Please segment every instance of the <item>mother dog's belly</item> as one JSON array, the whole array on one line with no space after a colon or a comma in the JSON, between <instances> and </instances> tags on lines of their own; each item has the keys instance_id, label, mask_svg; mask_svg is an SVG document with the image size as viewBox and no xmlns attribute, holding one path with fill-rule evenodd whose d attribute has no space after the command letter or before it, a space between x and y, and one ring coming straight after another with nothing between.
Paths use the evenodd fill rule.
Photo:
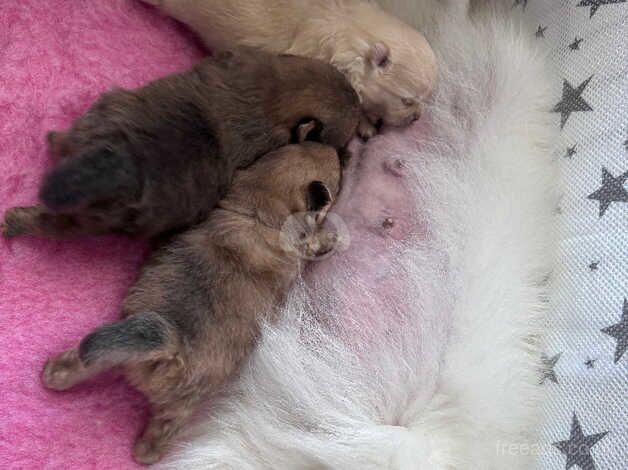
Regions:
<instances>
[{"instance_id":1,"label":"mother dog's belly","mask_svg":"<svg viewBox=\"0 0 628 470\"><path fill-rule=\"evenodd\" d=\"M419 123L411 129L391 132L380 136L360 148L359 144L353 144L353 156L343 175L343 189L333 209L334 216L330 221L340 220L349 236L348 246L328 259L310 264L305 280L318 292L329 294L331 320L345 330L350 341L363 342L369 338L377 340L383 332L397 333L399 328L415 330L415 341L433 343L428 349L431 355L439 356L445 340L446 322L448 317L447 302L437 305L447 277L446 255L431 247L432 232L428 218L422 210L424 204L433 203L425 200L424 192L416 190L422 179L412 158L416 159L420 150L403 135L407 132L414 134L427 131L427 126ZM435 316L444 321L433 322ZM424 359L438 361L438 357Z\"/></svg>"}]
</instances>

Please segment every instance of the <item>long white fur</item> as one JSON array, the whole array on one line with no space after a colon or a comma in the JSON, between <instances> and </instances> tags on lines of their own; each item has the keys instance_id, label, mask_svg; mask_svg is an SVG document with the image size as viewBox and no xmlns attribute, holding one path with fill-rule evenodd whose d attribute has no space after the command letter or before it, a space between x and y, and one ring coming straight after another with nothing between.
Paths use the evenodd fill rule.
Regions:
<instances>
[{"instance_id":1,"label":"long white fur","mask_svg":"<svg viewBox=\"0 0 628 470\"><path fill-rule=\"evenodd\" d=\"M532 468L531 457L508 446L534 442L542 391L538 384L538 361L544 316L547 312L547 278L554 262L555 210L558 198L556 163L552 155L555 123L550 121L547 73L542 56L528 45L529 32L491 8L479 9L471 20L458 4L452 10L445 1L414 1L420 12L414 19L433 45L440 64L439 86L425 118L430 122L430 133L407 131L403 138L382 136L369 145L363 158L371 158L376 151L403 157L412 165L415 200L429 234L416 234L409 243L397 243L390 253L389 277L405 284L407 297L388 304L386 327L361 323L354 330L349 319L361 315L351 294L364 280L347 265L347 276L322 282L314 293L304 285L295 287L281 323L264 327L262 342L231 388L213 404L195 439L163 465L167 468L198 470L221 469L339 469L343 470L400 469L522 470ZM365 292L359 309L381 308L381 300Z\"/></svg>"}]
</instances>

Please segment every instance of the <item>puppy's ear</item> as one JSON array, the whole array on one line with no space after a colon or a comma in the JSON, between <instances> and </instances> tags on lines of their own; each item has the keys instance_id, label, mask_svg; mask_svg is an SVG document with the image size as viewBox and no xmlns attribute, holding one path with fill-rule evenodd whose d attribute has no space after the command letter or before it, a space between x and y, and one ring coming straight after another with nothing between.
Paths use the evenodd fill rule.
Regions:
<instances>
[{"instance_id":1,"label":"puppy's ear","mask_svg":"<svg viewBox=\"0 0 628 470\"><path fill-rule=\"evenodd\" d=\"M306 119L301 121L293 131L292 139L293 143L301 143L307 140L312 141L320 141L320 133L322 129L322 125L319 120L313 119Z\"/></svg>"},{"instance_id":2,"label":"puppy's ear","mask_svg":"<svg viewBox=\"0 0 628 470\"><path fill-rule=\"evenodd\" d=\"M306 194L308 211L316 213L315 220L317 223L321 223L324 219L331 206L333 199L332 195L327 186L322 181L312 181L307 188L307 196Z\"/></svg>"},{"instance_id":3,"label":"puppy's ear","mask_svg":"<svg viewBox=\"0 0 628 470\"><path fill-rule=\"evenodd\" d=\"M385 68L389 64L390 60L390 52L388 47L385 43L381 42L377 42L372 45L369 51L369 59L374 67Z\"/></svg>"}]
</instances>

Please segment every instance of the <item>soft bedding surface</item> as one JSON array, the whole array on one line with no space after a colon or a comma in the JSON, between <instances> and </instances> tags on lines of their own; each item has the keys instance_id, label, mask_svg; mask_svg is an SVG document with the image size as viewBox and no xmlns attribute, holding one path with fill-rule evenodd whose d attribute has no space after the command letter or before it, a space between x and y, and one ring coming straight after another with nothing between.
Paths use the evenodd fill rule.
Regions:
<instances>
[{"instance_id":1,"label":"soft bedding surface","mask_svg":"<svg viewBox=\"0 0 628 470\"><path fill-rule=\"evenodd\" d=\"M563 83L556 83L556 125L561 127L561 164L564 192L561 204L562 234L559 263L555 278L553 313L550 318L542 384L549 391L540 446L527 450L540 454L539 468L557 470L568 468L616 470L626 470L628 459L628 234L628 165L628 2L599 0L515 1L515 8L523 9L529 21L531 34L548 48Z\"/></svg>"},{"instance_id":2,"label":"soft bedding surface","mask_svg":"<svg viewBox=\"0 0 628 470\"><path fill-rule=\"evenodd\" d=\"M561 204L564 231L555 297L542 386L550 392L540 447L514 450L540 453L540 468L553 470L578 466L582 469L625 469L628 430L625 398L628 394L627 310L628 282L626 181L628 177L626 83L628 59L626 55L628 3L615 0L515 0L514 7L523 10L534 25L529 34L546 43L565 83L556 83L556 126L562 125L564 154L561 158L566 191ZM0 469L117 469L136 468L130 457L131 444L147 413L142 399L122 382L105 378L63 394L43 390L37 377L47 356L71 345L91 328L117 316L119 303L143 258L144 246L124 239L112 237L74 242L30 240L0 241L0 404ZM0 3L0 166L0 209L34 202L39 180L47 164L45 131L64 127L85 110L98 94L113 85L135 86L169 72L183 69L202 54L184 30L134 0L26 0Z\"/></svg>"},{"instance_id":3,"label":"soft bedding surface","mask_svg":"<svg viewBox=\"0 0 628 470\"><path fill-rule=\"evenodd\" d=\"M121 299L142 261L144 246L126 239L110 237L70 242L58 242L35 239L0 240L0 469L135 469L130 452L131 444L145 419L145 405L142 398L121 381L113 383L107 378L63 394L46 391L40 383L39 376L43 364L48 356L70 346L92 328L117 317ZM130 0L25 0L16 2L0 1L0 213L10 206L34 203L40 178L48 163L44 136L48 130L65 127L86 109L101 92L113 86L134 87L159 76L185 68L201 56L201 51L185 30L139 2Z\"/></svg>"}]
</instances>

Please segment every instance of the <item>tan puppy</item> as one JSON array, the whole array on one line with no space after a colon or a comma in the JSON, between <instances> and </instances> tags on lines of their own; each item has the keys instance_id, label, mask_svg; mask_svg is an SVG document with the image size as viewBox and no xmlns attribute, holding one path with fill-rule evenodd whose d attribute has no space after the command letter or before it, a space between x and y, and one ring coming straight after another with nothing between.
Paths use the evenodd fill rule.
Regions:
<instances>
[{"instance_id":1,"label":"tan puppy","mask_svg":"<svg viewBox=\"0 0 628 470\"><path fill-rule=\"evenodd\" d=\"M405 125L419 117L422 102L434 89L437 73L437 66L433 52L423 35L369 1L349 0L142 0L159 6L163 11L186 24L198 33L209 47L221 49L234 43L261 48L274 53L288 53L315 58L329 62L345 74L360 96L366 119L361 123L359 131L366 138L376 133L373 125L381 120L384 124L396 126Z\"/></svg>"},{"instance_id":2,"label":"tan puppy","mask_svg":"<svg viewBox=\"0 0 628 470\"><path fill-rule=\"evenodd\" d=\"M335 236L319 227L339 189L340 163L336 151L332 147L310 142L284 147L263 157L249 168L236 174L232 188L205 222L176 237L149 258L136 284L131 288L122 308L123 320L99 328L84 338L79 346L61 353L47 362L42 379L49 389L64 390L112 367L119 367L130 382L146 395L152 406L153 414L142 436L135 445L134 454L139 463L153 463L158 461L204 397L218 391L228 378L233 375L254 346L261 318L272 319L274 309L283 299L290 285L299 274L305 259L329 251L335 243ZM291 217L311 218L310 229L287 237L300 242L286 249L285 241L286 220ZM286 224L290 227L306 227L308 224Z\"/></svg>"}]
</instances>

